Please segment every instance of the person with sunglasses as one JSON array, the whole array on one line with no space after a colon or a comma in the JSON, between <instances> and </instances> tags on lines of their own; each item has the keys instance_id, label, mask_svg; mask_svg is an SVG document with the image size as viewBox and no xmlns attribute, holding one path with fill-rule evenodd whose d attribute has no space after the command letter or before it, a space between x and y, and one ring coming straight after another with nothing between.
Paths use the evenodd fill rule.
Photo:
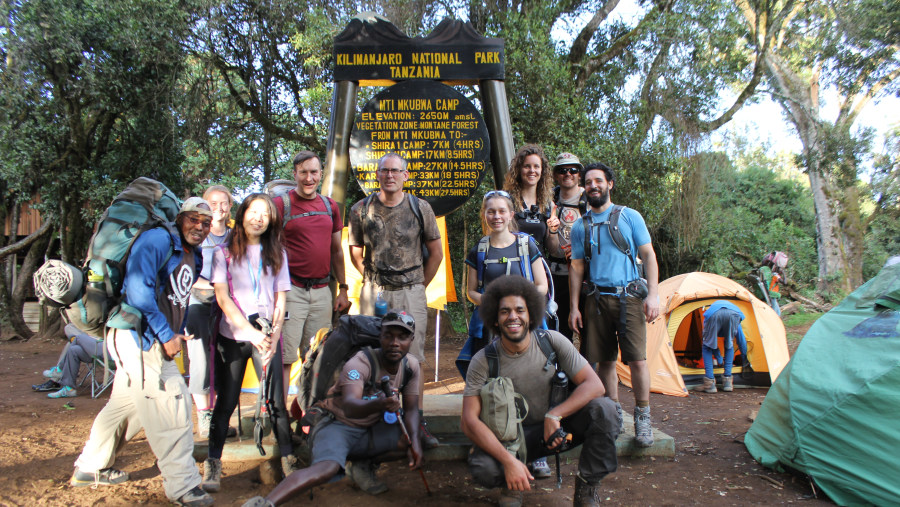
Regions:
<instances>
[{"instance_id":1,"label":"person with sunglasses","mask_svg":"<svg viewBox=\"0 0 900 507\"><path fill-rule=\"evenodd\" d=\"M553 167L554 178L557 184L553 191L553 200L560 225L557 231L559 248L546 254L555 291L554 295L557 306L557 315L560 332L569 339L573 340L573 332L568 323L569 310L568 263L571 251L570 234L572 226L586 212L588 207L585 193L581 183L581 174L583 166L577 156L568 152L559 154Z\"/></svg>"},{"instance_id":2,"label":"person with sunglasses","mask_svg":"<svg viewBox=\"0 0 900 507\"><path fill-rule=\"evenodd\" d=\"M186 384L174 360L184 342L194 337L184 334L190 291L202 265L200 246L209 233L214 216L209 203L199 197L190 197L183 203L174 225L159 226L142 233L134 242L127 261L123 284L124 304L113 311L108 322L110 329L107 337L108 351L117 368L109 401L95 418L88 441L76 462L70 486L93 486L121 484L129 479L128 473L112 468L118 450L143 428L147 440L156 457L167 498L180 506L208 506L215 500L200 488L201 478L193 456L194 448L191 398Z\"/></svg>"},{"instance_id":3,"label":"person with sunglasses","mask_svg":"<svg viewBox=\"0 0 900 507\"><path fill-rule=\"evenodd\" d=\"M350 210L349 249L352 263L363 276L364 280L359 299L360 315L375 315L375 301L380 297L386 302L388 307L399 308L409 313L420 323L427 323L427 299L425 289L434 277L443 257L439 231L434 213L428 202L402 190L409 177L406 159L395 153L387 153L378 161L376 177L380 187L378 192L371 194L354 205ZM411 352L421 364L425 361L425 325L421 324L417 329ZM428 448L436 447L440 443L424 426L421 433L426 440L424 444ZM428 252L427 256L423 254L423 246Z\"/></svg>"},{"instance_id":4,"label":"person with sunglasses","mask_svg":"<svg viewBox=\"0 0 900 507\"><path fill-rule=\"evenodd\" d=\"M311 465L287 476L266 498L254 496L243 507L268 507L285 503L302 492L346 473L361 489L374 496L388 490L388 486L375 476L377 463L407 458L411 470L419 469L423 462L418 404L421 393L419 380L422 376L419 362L410 352L418 325L411 315L404 311L391 308L381 320L380 348L365 347L353 356L342 366L339 378L329 390L326 399L315 405L322 414L309 431Z\"/></svg>"},{"instance_id":5,"label":"person with sunglasses","mask_svg":"<svg viewBox=\"0 0 900 507\"><path fill-rule=\"evenodd\" d=\"M283 366L282 329L285 318L286 294L291 289L287 255L283 247L283 230L280 217L270 196L264 193L255 193L246 197L237 209L234 228L227 242L214 252L211 280L222 315L217 331L215 357L215 375L218 392L210 426L208 457L204 464L203 490L216 493L220 488L222 465L221 460L230 418L240 400L241 388L248 360L252 360L262 392L281 457L282 470L287 474L299 468L297 459L293 452L290 423L286 407L282 370Z\"/></svg>"},{"instance_id":6,"label":"person with sunglasses","mask_svg":"<svg viewBox=\"0 0 900 507\"><path fill-rule=\"evenodd\" d=\"M549 169L549 162L541 146L528 144L520 148L512 160L503 185L503 190L509 193L516 208L515 218L519 231L529 234L534 238L542 254L546 254L547 250L559 248L556 233L559 227L559 219L553 214L552 189L552 181Z\"/></svg>"}]
</instances>

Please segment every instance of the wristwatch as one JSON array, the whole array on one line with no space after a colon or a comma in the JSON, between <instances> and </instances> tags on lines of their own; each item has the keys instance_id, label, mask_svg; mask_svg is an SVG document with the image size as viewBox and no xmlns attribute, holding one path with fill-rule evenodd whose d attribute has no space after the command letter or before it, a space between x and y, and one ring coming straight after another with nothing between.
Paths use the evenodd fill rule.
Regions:
<instances>
[{"instance_id":1,"label":"wristwatch","mask_svg":"<svg viewBox=\"0 0 900 507\"><path fill-rule=\"evenodd\" d=\"M347 290L349 289L349 285L345 283L339 283L338 286L339 290L342 289Z\"/></svg>"}]
</instances>

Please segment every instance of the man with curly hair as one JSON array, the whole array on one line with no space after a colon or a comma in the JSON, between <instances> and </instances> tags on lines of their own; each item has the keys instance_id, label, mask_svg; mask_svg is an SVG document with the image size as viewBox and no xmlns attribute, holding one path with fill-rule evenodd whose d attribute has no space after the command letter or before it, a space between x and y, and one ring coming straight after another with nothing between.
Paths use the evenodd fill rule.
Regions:
<instances>
[{"instance_id":1,"label":"man with curly hair","mask_svg":"<svg viewBox=\"0 0 900 507\"><path fill-rule=\"evenodd\" d=\"M557 332L538 329L544 310L544 299L531 282L517 275L500 277L487 287L482 299L481 314L486 328L492 328L501 339L475 354L468 371L462 409L462 430L475 445L468 461L475 482L485 487L502 487L500 505L521 506L522 492L532 489L529 482L533 478L526 465L509 452L482 418L482 390L492 378L491 371L510 380L516 393L523 396L528 405L528 413L522 424L528 459L551 455L564 446L583 445L575 481L575 505L599 505L599 487L601 479L617 469L615 441L618 434L615 406L604 394L603 384L592 368L565 337ZM551 382L558 373L564 373L576 387L561 404L550 406ZM544 350L549 346L550 356Z\"/></svg>"}]
</instances>

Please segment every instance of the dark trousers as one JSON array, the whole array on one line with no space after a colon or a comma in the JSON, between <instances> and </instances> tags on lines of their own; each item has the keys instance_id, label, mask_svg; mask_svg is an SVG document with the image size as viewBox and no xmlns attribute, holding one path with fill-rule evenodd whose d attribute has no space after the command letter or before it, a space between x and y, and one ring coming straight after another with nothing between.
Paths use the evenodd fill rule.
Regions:
<instances>
[{"instance_id":1,"label":"dark trousers","mask_svg":"<svg viewBox=\"0 0 900 507\"><path fill-rule=\"evenodd\" d=\"M552 275L551 277L554 285L555 299L558 306L556 316L557 314L559 329L557 330L572 342L573 337L573 332L569 326L570 302L569 279L568 275Z\"/></svg>"},{"instance_id":2,"label":"dark trousers","mask_svg":"<svg viewBox=\"0 0 900 507\"><path fill-rule=\"evenodd\" d=\"M217 396L210 426L209 447L209 457L220 459L227 434L229 420L239 402L242 383L248 360L252 360L258 377L262 378L262 368L261 355L250 342L238 341L219 335L216 340L215 369L215 379ZM283 382L282 345L279 339L276 352L266 370L266 395L270 401L271 410L269 414L280 451L283 457L293 452L290 423L286 408Z\"/></svg>"},{"instance_id":3,"label":"dark trousers","mask_svg":"<svg viewBox=\"0 0 900 507\"><path fill-rule=\"evenodd\" d=\"M579 411L562 420L562 428L573 435L572 446L582 445L578 468L580 476L589 483L599 482L605 476L616 471L617 467L616 440L618 433L615 404L608 397L595 398ZM484 487L491 488L505 486L505 474L501 463L479 448L473 446L469 459L469 469L475 482ZM523 426L528 461L553 454L541 444L544 427L541 423Z\"/></svg>"}]
</instances>

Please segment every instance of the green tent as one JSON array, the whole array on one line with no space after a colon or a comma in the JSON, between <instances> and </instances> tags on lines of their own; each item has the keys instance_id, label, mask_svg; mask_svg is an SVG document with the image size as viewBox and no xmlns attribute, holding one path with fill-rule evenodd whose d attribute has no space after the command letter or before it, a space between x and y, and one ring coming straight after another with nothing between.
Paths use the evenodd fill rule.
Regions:
<instances>
[{"instance_id":1,"label":"green tent","mask_svg":"<svg viewBox=\"0 0 900 507\"><path fill-rule=\"evenodd\" d=\"M874 504L879 505L895 505L900 497L900 329L900 261L882 269L877 276L856 290L839 305L815 322L803 339L798 349L768 393L754 422L745 437L745 445L752 456L763 465L780 471L787 466L809 475L820 490L840 505Z\"/></svg>"}]
</instances>

